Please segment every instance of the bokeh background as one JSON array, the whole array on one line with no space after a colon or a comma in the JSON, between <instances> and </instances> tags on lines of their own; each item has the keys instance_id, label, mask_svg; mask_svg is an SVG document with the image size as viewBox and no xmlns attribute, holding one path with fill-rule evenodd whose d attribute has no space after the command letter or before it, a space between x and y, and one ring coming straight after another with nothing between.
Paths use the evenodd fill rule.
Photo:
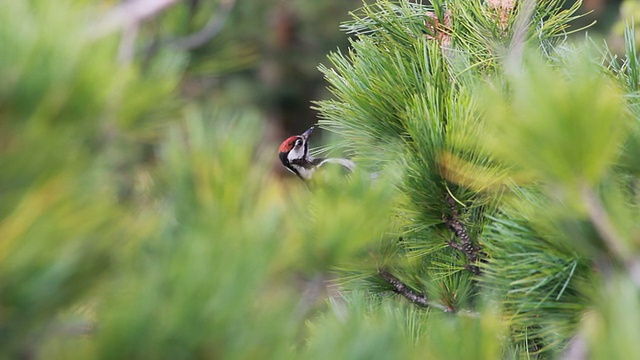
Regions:
<instances>
[{"instance_id":1,"label":"bokeh background","mask_svg":"<svg viewBox=\"0 0 640 360\"><path fill-rule=\"evenodd\" d=\"M302 132L316 121L316 113L311 109L312 101L324 99L329 96L325 89L326 84L317 68L319 63L327 63L326 56L330 51L346 51L348 47L348 35L341 31L339 23L349 19L349 13L362 5L362 0L328 1L276 0L254 1L233 0L232 9L223 30L208 42L193 50L194 57L190 72L183 84L185 93L206 101L225 101L239 107L255 107L263 114L271 129L268 135L270 141L275 141L290 135ZM635 15L640 16L640 6L634 0L584 0L581 11L585 16L575 21L574 28L590 26L589 32L603 37L616 45L621 41L624 24ZM202 12L206 2L201 0L186 1L192 13ZM197 29L202 15L194 16L189 19L188 29ZM565 7L569 8L574 1L567 1ZM222 63L215 66L214 59Z\"/></svg>"},{"instance_id":2,"label":"bokeh background","mask_svg":"<svg viewBox=\"0 0 640 360\"><path fill-rule=\"evenodd\" d=\"M349 13L363 5L361 0L328 1L278 0L250 1L230 0L226 2L230 10L223 28L206 42L191 51L192 58L187 75L182 82L183 91L187 98L219 103L223 102L239 108L253 108L262 114L267 124L266 140L274 144L291 135L300 133L317 121L317 114L312 108L312 101L325 99L330 96L325 89L326 84L317 68L318 64L325 63L327 54L332 51L348 51L349 35L340 30L340 23L349 19ZM584 16L574 22L574 29L589 26L589 34L604 38L614 47L622 49L622 37L624 26L635 15L640 17L640 6L636 0L585 0L580 11ZM184 9L173 9L169 12L183 13L184 33L201 28L213 3L200 0L190 0L181 5ZM153 39L162 38L163 34L159 29L148 35ZM567 1L565 7L570 7L574 1ZM167 13L161 17L174 16ZM323 136L319 133L313 136Z\"/></svg>"}]
</instances>

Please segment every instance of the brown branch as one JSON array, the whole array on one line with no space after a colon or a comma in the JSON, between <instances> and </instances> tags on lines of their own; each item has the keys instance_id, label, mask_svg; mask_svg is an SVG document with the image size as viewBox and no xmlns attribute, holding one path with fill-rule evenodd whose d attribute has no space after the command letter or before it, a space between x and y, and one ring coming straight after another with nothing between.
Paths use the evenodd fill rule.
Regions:
<instances>
[{"instance_id":1,"label":"brown branch","mask_svg":"<svg viewBox=\"0 0 640 360\"><path fill-rule=\"evenodd\" d=\"M625 267L632 281L635 283L636 287L640 288L640 262L635 256L618 233L613 223L597 195L588 185L584 185L581 190L581 194L591 221L603 242L613 256L620 260Z\"/></svg>"},{"instance_id":2,"label":"brown branch","mask_svg":"<svg viewBox=\"0 0 640 360\"><path fill-rule=\"evenodd\" d=\"M437 303L431 302L423 295L419 295L411 289L405 284L386 270L381 269L377 272L379 272L380 277L384 280L394 288L394 292L404 297L408 300L417 305L421 307L432 307L437 308L446 312L454 312L454 309Z\"/></svg>"},{"instance_id":3,"label":"brown branch","mask_svg":"<svg viewBox=\"0 0 640 360\"><path fill-rule=\"evenodd\" d=\"M459 240L459 242L451 241L446 243L451 247L465 254L465 255L470 263L464 267L476 275L480 275L480 270L478 266L472 264L478 260L478 254L480 250L479 246L474 245L463 223L459 219L459 214L457 210L455 201L451 195L447 193L447 201L451 210L451 216L449 217L443 214L443 221L454 233Z\"/></svg>"}]
</instances>

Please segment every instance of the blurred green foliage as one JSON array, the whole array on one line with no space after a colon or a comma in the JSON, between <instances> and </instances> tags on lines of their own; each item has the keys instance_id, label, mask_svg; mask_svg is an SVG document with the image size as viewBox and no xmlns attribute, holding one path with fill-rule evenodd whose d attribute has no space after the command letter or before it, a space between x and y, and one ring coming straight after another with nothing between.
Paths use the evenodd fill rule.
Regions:
<instances>
[{"instance_id":1,"label":"blurred green foliage","mask_svg":"<svg viewBox=\"0 0 640 360\"><path fill-rule=\"evenodd\" d=\"M91 358L171 358L197 357L252 358L293 358L305 341L305 322L321 304L326 270L366 251L372 239L384 232L394 198L383 180L373 188L365 175L346 184L332 180L313 194L304 186L292 185L293 191L283 191L283 184L271 174L273 152L260 143L265 124L256 112L186 102L176 95L190 60L186 52L161 50L145 63L116 61L117 38L94 39L85 34L92 29L85 19L92 5L75 2L7 2L2 2L2 75L7 79L0 94L2 131L0 189L2 196L0 230L0 350L2 357Z\"/></svg>"},{"instance_id":2,"label":"blurred green foliage","mask_svg":"<svg viewBox=\"0 0 640 360\"><path fill-rule=\"evenodd\" d=\"M526 70L516 73L507 85L512 90L506 97L491 89L499 89L502 84L496 84L484 91L490 98L484 100L486 117L492 132L484 135L491 152L496 154L500 160L515 167L534 171L537 175L566 186L561 190L568 195L584 183L591 184L600 179L607 166L619 152L618 146L629 127L630 117L623 104L623 99L620 89L602 73L601 66L580 55L581 49L566 55L565 63L561 68L532 59L536 64L527 65ZM542 143L546 145L539 151L534 150Z\"/></svg>"}]
</instances>

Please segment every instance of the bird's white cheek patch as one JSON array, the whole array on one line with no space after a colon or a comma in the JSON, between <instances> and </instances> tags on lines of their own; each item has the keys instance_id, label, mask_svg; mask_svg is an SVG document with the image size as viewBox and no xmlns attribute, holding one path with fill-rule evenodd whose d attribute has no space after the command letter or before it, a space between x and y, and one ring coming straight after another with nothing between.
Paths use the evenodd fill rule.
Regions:
<instances>
[{"instance_id":1,"label":"bird's white cheek patch","mask_svg":"<svg viewBox=\"0 0 640 360\"><path fill-rule=\"evenodd\" d=\"M296 146L288 153L287 157L290 162L294 161L295 160L302 159L304 156L304 151L302 146Z\"/></svg>"}]
</instances>

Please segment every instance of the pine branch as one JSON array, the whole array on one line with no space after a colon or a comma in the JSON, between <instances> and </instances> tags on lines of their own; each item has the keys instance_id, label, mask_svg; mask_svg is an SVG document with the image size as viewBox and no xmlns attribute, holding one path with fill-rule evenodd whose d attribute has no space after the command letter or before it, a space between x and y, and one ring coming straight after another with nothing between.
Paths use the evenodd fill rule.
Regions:
<instances>
[{"instance_id":1,"label":"pine branch","mask_svg":"<svg viewBox=\"0 0 640 360\"><path fill-rule=\"evenodd\" d=\"M405 284L386 270L380 269L378 272L381 278L389 284L394 288L394 292L401 295L416 305L427 308L430 307L437 308L445 312L455 312L455 309L436 303L429 301L424 295L420 295L415 292L411 289Z\"/></svg>"},{"instance_id":2,"label":"pine branch","mask_svg":"<svg viewBox=\"0 0 640 360\"><path fill-rule=\"evenodd\" d=\"M582 189L582 195L590 218L604 244L614 256L620 260L625 267L630 277L637 287L640 288L640 262L634 256L632 252L626 245L621 237L618 233L603 205L591 188L585 185Z\"/></svg>"},{"instance_id":3,"label":"pine branch","mask_svg":"<svg viewBox=\"0 0 640 360\"><path fill-rule=\"evenodd\" d=\"M470 263L464 267L476 275L480 275L480 270L478 266L472 264L478 260L478 253L480 252L480 248L472 243L471 239L463 223L459 219L459 215L455 201L451 195L447 193L446 198L451 210L451 217L443 216L443 220L447 226L451 229L461 242L449 241L448 245L453 248L464 253Z\"/></svg>"}]
</instances>

